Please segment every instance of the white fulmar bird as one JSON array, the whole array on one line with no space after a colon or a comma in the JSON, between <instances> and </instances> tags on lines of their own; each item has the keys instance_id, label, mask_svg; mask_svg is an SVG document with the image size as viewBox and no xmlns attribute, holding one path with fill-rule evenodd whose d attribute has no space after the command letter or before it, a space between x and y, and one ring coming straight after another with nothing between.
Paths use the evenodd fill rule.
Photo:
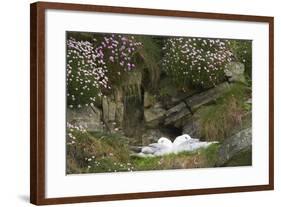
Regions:
<instances>
[{"instance_id":1,"label":"white fulmar bird","mask_svg":"<svg viewBox=\"0 0 281 207\"><path fill-rule=\"evenodd\" d=\"M157 143L153 143L148 145L141 148L141 152L140 152L134 155L141 157L149 157L160 156L172 153L176 153L185 152L183 151L189 152L194 151L200 148L205 148L211 145L212 144L217 143L219 142L202 142L198 139L192 138L187 134L183 134L183 135L176 137L176 138L173 143L170 139L163 137L160 138Z\"/></svg>"},{"instance_id":2,"label":"white fulmar bird","mask_svg":"<svg viewBox=\"0 0 281 207\"><path fill-rule=\"evenodd\" d=\"M137 155L141 157L154 156L158 156L171 153L173 148L173 144L171 140L165 137L161 137L158 141L157 143L153 143L148 145L149 146L142 147L141 152L137 154Z\"/></svg>"},{"instance_id":3,"label":"white fulmar bird","mask_svg":"<svg viewBox=\"0 0 281 207\"><path fill-rule=\"evenodd\" d=\"M202 142L198 139L192 138L187 134L183 134L183 135L176 137L176 138L173 143L173 152L176 153L182 152L185 151L194 151L200 148L206 148L212 144L217 143L219 142L214 141L216 142Z\"/></svg>"}]
</instances>

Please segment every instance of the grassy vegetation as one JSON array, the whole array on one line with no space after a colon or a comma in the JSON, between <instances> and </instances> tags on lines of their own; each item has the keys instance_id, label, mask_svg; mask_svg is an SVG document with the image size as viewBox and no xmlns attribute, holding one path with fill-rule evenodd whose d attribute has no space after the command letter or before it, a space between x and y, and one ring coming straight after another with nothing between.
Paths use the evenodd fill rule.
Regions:
<instances>
[{"instance_id":1,"label":"grassy vegetation","mask_svg":"<svg viewBox=\"0 0 281 207\"><path fill-rule=\"evenodd\" d=\"M136 157L133 161L136 170L153 170L176 169L182 169L195 168L214 167L216 162L217 155L219 147L219 144L213 144L208 147L209 148L203 149L202 149L192 152L183 152L176 154L170 154L158 157L154 157L140 158Z\"/></svg>"},{"instance_id":2,"label":"grassy vegetation","mask_svg":"<svg viewBox=\"0 0 281 207\"><path fill-rule=\"evenodd\" d=\"M218 144L213 144L211 145L207 148L203 150L201 150L201 152L206 159L207 166L215 166L215 165L217 161L218 151L220 147L220 145Z\"/></svg>"},{"instance_id":3,"label":"grassy vegetation","mask_svg":"<svg viewBox=\"0 0 281 207\"><path fill-rule=\"evenodd\" d=\"M242 84L236 83L217 100L216 103L202 108L200 109L198 118L200 129L200 133L202 137L209 141L220 141L227 137L231 134L233 129L242 126L243 120L243 116L251 110L251 105L244 102L251 96L251 90L246 86Z\"/></svg>"},{"instance_id":4,"label":"grassy vegetation","mask_svg":"<svg viewBox=\"0 0 281 207\"><path fill-rule=\"evenodd\" d=\"M74 144L69 137L68 139L67 150L67 174L84 173L115 172L126 171L160 170L167 169L179 169L194 168L211 167L215 166L216 157L219 146L218 144L213 144L206 149L202 149L192 152L184 152L176 154L172 154L156 157L151 157L143 158L132 156L128 146L128 142L122 135L118 134L90 133L83 133L76 131L73 133L76 138Z\"/></svg>"},{"instance_id":5,"label":"grassy vegetation","mask_svg":"<svg viewBox=\"0 0 281 207\"><path fill-rule=\"evenodd\" d=\"M128 170L124 164L129 160L129 150L127 141L122 135L116 134L105 134L97 132L95 133L82 133L78 131L74 131L75 141L70 141L71 138L68 137L67 146L67 173L77 173L100 172L113 171L117 169L120 171Z\"/></svg>"}]
</instances>

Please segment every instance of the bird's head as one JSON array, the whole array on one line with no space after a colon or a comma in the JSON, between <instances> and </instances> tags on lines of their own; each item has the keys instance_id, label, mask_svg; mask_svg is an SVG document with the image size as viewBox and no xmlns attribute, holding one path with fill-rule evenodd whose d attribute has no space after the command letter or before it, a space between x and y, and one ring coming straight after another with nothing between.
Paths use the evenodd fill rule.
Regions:
<instances>
[{"instance_id":1,"label":"bird's head","mask_svg":"<svg viewBox=\"0 0 281 207\"><path fill-rule=\"evenodd\" d=\"M179 145L192 139L188 134L183 134L183 135L176 137L176 138L173 143L175 145Z\"/></svg>"},{"instance_id":2,"label":"bird's head","mask_svg":"<svg viewBox=\"0 0 281 207\"><path fill-rule=\"evenodd\" d=\"M186 141L188 141L192 139L188 134L183 134L182 136L184 137Z\"/></svg>"},{"instance_id":3,"label":"bird's head","mask_svg":"<svg viewBox=\"0 0 281 207\"><path fill-rule=\"evenodd\" d=\"M160 139L159 137L158 143L161 144L165 145L166 146L171 146L172 145L172 141L169 139L165 137L161 137Z\"/></svg>"}]
</instances>

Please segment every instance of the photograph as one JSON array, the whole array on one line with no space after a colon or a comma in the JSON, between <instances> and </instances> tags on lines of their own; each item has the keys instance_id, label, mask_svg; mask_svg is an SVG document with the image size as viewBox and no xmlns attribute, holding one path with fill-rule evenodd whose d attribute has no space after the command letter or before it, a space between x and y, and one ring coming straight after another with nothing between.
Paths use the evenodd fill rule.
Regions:
<instances>
[{"instance_id":1,"label":"photograph","mask_svg":"<svg viewBox=\"0 0 281 207\"><path fill-rule=\"evenodd\" d=\"M35 2L30 5L30 203L38 205L64 204L186 196L274 190L274 104L274 17L253 13L234 12L230 13L217 13L217 9L209 12L200 7L195 11L188 7L184 10L143 7L62 3L58 2Z\"/></svg>"},{"instance_id":2,"label":"photograph","mask_svg":"<svg viewBox=\"0 0 281 207\"><path fill-rule=\"evenodd\" d=\"M230 167L252 166L252 40L246 39L225 39L214 37L166 36L134 34L103 33L76 31L66 31L65 45L66 53L66 92L66 174L130 172L140 171Z\"/></svg>"}]
</instances>

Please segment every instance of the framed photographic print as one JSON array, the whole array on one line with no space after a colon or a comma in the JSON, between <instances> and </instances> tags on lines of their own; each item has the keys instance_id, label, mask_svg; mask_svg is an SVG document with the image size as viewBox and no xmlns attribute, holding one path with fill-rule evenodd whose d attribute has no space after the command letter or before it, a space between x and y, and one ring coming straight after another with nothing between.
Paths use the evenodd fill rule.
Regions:
<instances>
[{"instance_id":1,"label":"framed photographic print","mask_svg":"<svg viewBox=\"0 0 281 207\"><path fill-rule=\"evenodd\" d=\"M30 188L31 202L38 205L130 199L269 190L274 189L273 99L273 17L163 10L59 3L39 2L31 4L31 71L30 128L31 138L30 157L31 161Z\"/></svg>"}]
</instances>

